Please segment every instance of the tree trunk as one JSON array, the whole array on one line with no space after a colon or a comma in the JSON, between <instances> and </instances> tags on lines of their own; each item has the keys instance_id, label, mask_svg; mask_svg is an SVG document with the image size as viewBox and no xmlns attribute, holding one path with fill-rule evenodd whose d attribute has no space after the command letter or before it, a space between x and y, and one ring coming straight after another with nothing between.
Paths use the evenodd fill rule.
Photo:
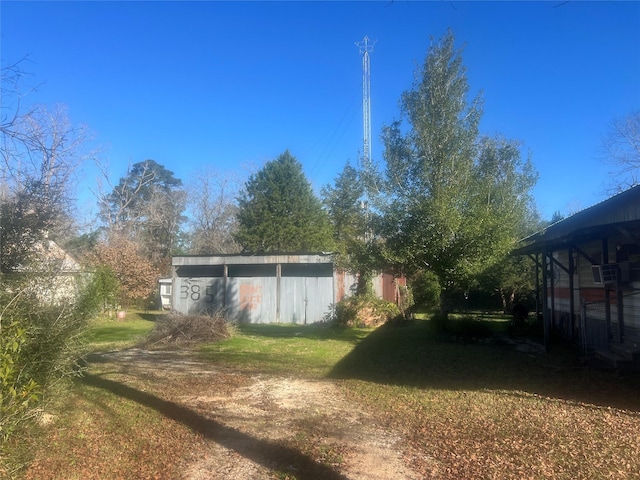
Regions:
<instances>
[{"instance_id":1,"label":"tree trunk","mask_svg":"<svg viewBox=\"0 0 640 480\"><path fill-rule=\"evenodd\" d=\"M443 288L440 293L440 311L437 317L437 327L438 331L446 331L446 326L448 319L448 315L450 307L447 301L446 294L445 290Z\"/></svg>"},{"instance_id":2,"label":"tree trunk","mask_svg":"<svg viewBox=\"0 0 640 480\"><path fill-rule=\"evenodd\" d=\"M502 307L502 309L503 313L507 314L508 313L507 306L507 301L506 297L505 292L504 290L500 288L499 291Z\"/></svg>"},{"instance_id":3,"label":"tree trunk","mask_svg":"<svg viewBox=\"0 0 640 480\"><path fill-rule=\"evenodd\" d=\"M512 314L513 310L515 298L515 291L513 290L508 293L504 290L500 288L500 296L504 315L505 314Z\"/></svg>"},{"instance_id":4,"label":"tree trunk","mask_svg":"<svg viewBox=\"0 0 640 480\"><path fill-rule=\"evenodd\" d=\"M371 276L370 272L362 271L362 270L358 272L357 276L356 295L364 296L368 294L370 290L370 284Z\"/></svg>"}]
</instances>

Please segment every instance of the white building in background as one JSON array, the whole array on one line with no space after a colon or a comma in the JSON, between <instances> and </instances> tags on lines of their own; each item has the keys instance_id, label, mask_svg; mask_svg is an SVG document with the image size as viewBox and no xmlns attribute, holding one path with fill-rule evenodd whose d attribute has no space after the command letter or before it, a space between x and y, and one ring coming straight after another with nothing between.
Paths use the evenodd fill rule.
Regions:
<instances>
[{"instance_id":1,"label":"white building in background","mask_svg":"<svg viewBox=\"0 0 640 480\"><path fill-rule=\"evenodd\" d=\"M7 275L24 276L28 282L22 287L34 293L37 298L45 304L57 305L76 302L81 287L87 276L78 262L52 240L45 239L35 245L32 259L27 266L20 267Z\"/></svg>"},{"instance_id":2,"label":"white building in background","mask_svg":"<svg viewBox=\"0 0 640 480\"><path fill-rule=\"evenodd\" d=\"M171 310L172 302L172 278L163 278L159 280L159 287L160 305L162 310Z\"/></svg>"}]
</instances>

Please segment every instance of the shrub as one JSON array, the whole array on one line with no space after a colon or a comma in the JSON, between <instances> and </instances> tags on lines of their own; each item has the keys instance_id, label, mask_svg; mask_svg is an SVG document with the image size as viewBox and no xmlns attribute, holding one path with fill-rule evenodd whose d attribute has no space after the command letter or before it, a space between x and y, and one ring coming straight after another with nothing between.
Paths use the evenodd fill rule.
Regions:
<instances>
[{"instance_id":1,"label":"shrub","mask_svg":"<svg viewBox=\"0 0 640 480\"><path fill-rule=\"evenodd\" d=\"M164 315L158 318L155 328L149 335L146 342L147 346L174 344L188 344L200 342L212 342L222 340L230 336L228 325L222 312L220 311L209 315L188 315L172 314Z\"/></svg>"},{"instance_id":2,"label":"shrub","mask_svg":"<svg viewBox=\"0 0 640 480\"><path fill-rule=\"evenodd\" d=\"M380 325L401 315L401 311L396 304L370 296L365 296L355 295L342 300L335 305L330 319L337 325L341 326L356 327L375 327Z\"/></svg>"},{"instance_id":3,"label":"shrub","mask_svg":"<svg viewBox=\"0 0 640 480\"><path fill-rule=\"evenodd\" d=\"M118 294L121 288L114 272L108 265L98 265L92 275L91 279L87 287L85 298L86 308L95 311L95 313L103 313L111 310L115 310L117 306Z\"/></svg>"},{"instance_id":4,"label":"shrub","mask_svg":"<svg viewBox=\"0 0 640 480\"><path fill-rule=\"evenodd\" d=\"M42 400L60 395L67 386L63 379L80 374L79 362L83 352L83 342L82 338L87 322L84 308L88 302L83 298L74 303L64 302L56 304L44 303L38 295L38 291L31 288L32 283L13 279L9 280L1 277L0 304L4 306L0 310L0 456L4 450L10 437L26 427L42 408Z\"/></svg>"},{"instance_id":5,"label":"shrub","mask_svg":"<svg viewBox=\"0 0 640 480\"><path fill-rule=\"evenodd\" d=\"M19 425L33 413L35 404L39 401L41 394L41 387L31 376L23 374L23 362L24 350L29 341L28 330L17 321L12 321L11 323L1 325L0 334L0 445L4 444Z\"/></svg>"}]
</instances>

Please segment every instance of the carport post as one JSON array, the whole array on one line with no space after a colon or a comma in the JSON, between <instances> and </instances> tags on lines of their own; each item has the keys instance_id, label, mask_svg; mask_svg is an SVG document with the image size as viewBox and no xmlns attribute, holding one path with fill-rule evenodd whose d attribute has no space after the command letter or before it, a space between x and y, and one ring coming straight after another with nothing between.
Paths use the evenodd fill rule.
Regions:
<instances>
[{"instance_id":1,"label":"carport post","mask_svg":"<svg viewBox=\"0 0 640 480\"><path fill-rule=\"evenodd\" d=\"M276 265L276 323L280 323L280 318L281 296L281 271L282 271L281 267L281 263L278 262Z\"/></svg>"},{"instance_id":2,"label":"carport post","mask_svg":"<svg viewBox=\"0 0 640 480\"><path fill-rule=\"evenodd\" d=\"M228 283L228 264L225 262L223 266L223 309L226 309L227 305L227 299L228 291L227 293Z\"/></svg>"},{"instance_id":3,"label":"carport post","mask_svg":"<svg viewBox=\"0 0 640 480\"><path fill-rule=\"evenodd\" d=\"M549 340L549 311L547 303L548 291L548 263L547 259L548 253L543 251L542 258L542 265L543 299L543 318L544 340L545 351L548 353L550 349Z\"/></svg>"},{"instance_id":4,"label":"carport post","mask_svg":"<svg viewBox=\"0 0 640 480\"><path fill-rule=\"evenodd\" d=\"M574 287L574 275L575 265L573 257L573 249L569 247L568 251L569 269L569 296L570 318L570 337L572 344L575 340L575 336L574 334L575 330L574 326L575 318L575 310Z\"/></svg>"}]
</instances>

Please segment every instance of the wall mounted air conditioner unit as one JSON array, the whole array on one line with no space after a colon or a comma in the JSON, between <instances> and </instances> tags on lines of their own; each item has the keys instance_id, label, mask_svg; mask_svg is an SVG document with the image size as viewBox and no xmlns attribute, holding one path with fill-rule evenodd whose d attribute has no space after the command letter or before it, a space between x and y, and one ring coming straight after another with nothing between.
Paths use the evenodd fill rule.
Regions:
<instances>
[{"instance_id":1,"label":"wall mounted air conditioner unit","mask_svg":"<svg viewBox=\"0 0 640 480\"><path fill-rule=\"evenodd\" d=\"M629 262L623 262L619 264L614 264L592 265L593 283L600 285L608 285L615 284L619 282L625 282L629 281Z\"/></svg>"}]
</instances>

